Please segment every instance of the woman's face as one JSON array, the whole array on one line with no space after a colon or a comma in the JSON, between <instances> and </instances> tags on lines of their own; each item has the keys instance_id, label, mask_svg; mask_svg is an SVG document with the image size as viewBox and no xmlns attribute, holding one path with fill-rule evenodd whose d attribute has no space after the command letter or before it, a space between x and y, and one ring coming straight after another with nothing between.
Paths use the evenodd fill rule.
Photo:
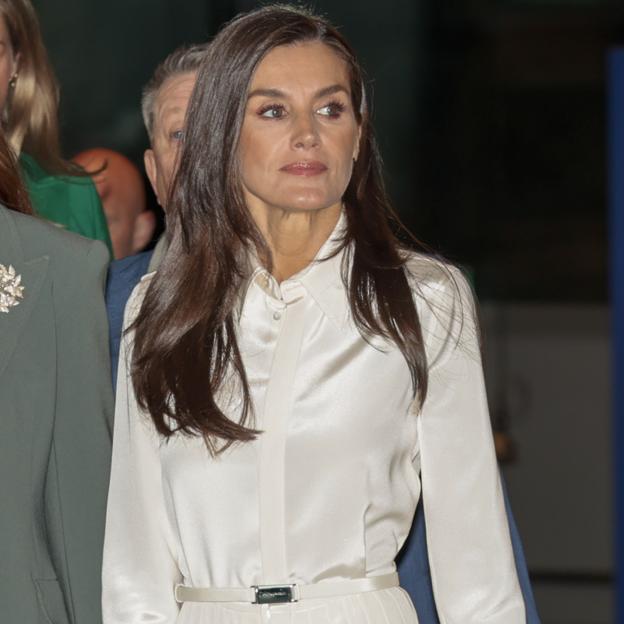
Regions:
<instances>
[{"instance_id":1,"label":"woman's face","mask_svg":"<svg viewBox=\"0 0 624 624\"><path fill-rule=\"evenodd\" d=\"M5 19L0 16L0 110L3 110L6 103L9 90L9 83L13 75L17 69L17 59L11 44L11 41Z\"/></svg>"},{"instance_id":2,"label":"woman's face","mask_svg":"<svg viewBox=\"0 0 624 624\"><path fill-rule=\"evenodd\" d=\"M353 162L357 155L360 131L352 105L347 64L333 49L321 42L308 42L274 48L261 61L252 79L239 145L239 156L243 189L247 204L253 214L257 210L316 211L335 206L340 203L351 177Z\"/></svg>"}]
</instances>

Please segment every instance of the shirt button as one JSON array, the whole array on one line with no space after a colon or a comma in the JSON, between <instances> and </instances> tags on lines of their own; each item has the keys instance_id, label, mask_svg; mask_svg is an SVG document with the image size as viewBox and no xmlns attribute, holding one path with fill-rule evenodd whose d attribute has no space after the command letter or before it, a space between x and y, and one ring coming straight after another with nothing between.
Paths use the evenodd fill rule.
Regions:
<instances>
[{"instance_id":1,"label":"shirt button","mask_svg":"<svg viewBox=\"0 0 624 624\"><path fill-rule=\"evenodd\" d=\"M273 314L273 319L276 320L276 321L281 319L281 313L277 311L276 310Z\"/></svg>"}]
</instances>

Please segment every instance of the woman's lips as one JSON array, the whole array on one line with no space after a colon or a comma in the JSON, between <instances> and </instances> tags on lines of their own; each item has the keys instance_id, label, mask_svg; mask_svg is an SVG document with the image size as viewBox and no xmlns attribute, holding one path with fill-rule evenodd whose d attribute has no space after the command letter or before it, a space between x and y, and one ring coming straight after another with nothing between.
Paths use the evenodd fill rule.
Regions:
<instances>
[{"instance_id":1,"label":"woman's lips","mask_svg":"<svg viewBox=\"0 0 624 624\"><path fill-rule=\"evenodd\" d=\"M279 169L280 171L294 175L305 176L313 176L321 174L325 172L327 168L322 162L316 161L300 161L288 164Z\"/></svg>"}]
</instances>

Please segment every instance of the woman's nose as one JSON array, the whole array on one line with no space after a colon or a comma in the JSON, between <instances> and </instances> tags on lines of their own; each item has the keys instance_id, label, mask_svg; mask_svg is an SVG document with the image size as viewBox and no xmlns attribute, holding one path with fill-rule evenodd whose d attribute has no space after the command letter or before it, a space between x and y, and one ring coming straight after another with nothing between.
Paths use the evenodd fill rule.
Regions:
<instances>
[{"instance_id":1,"label":"woman's nose","mask_svg":"<svg viewBox=\"0 0 624 624\"><path fill-rule=\"evenodd\" d=\"M293 137L292 141L294 149L311 149L318 146L320 142L320 139L317 127L314 119L312 115L303 115L297 119L296 125L293 131Z\"/></svg>"}]
</instances>

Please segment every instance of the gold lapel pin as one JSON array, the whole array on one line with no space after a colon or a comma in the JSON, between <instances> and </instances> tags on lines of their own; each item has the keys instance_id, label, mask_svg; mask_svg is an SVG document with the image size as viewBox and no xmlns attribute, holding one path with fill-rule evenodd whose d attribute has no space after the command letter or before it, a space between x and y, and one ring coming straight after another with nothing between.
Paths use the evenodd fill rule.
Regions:
<instances>
[{"instance_id":1,"label":"gold lapel pin","mask_svg":"<svg viewBox=\"0 0 624 624\"><path fill-rule=\"evenodd\" d=\"M20 285L21 281L21 275L16 274L14 267L10 265L8 268L0 263L0 313L8 313L10 308L18 305L23 297L23 293L24 287Z\"/></svg>"}]
</instances>

